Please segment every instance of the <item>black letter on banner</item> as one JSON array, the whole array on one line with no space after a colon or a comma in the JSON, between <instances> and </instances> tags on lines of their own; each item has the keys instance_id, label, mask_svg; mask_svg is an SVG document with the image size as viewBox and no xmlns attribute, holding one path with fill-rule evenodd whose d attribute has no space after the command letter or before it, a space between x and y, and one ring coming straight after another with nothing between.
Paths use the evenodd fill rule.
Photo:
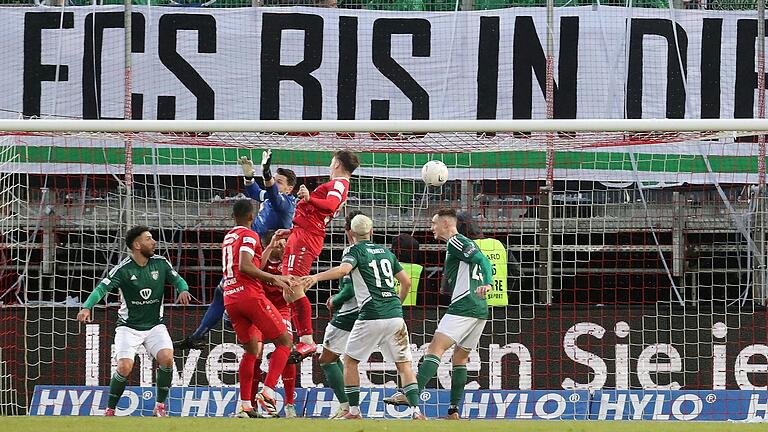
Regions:
<instances>
[{"instance_id":1,"label":"black letter on banner","mask_svg":"<svg viewBox=\"0 0 768 432\"><path fill-rule=\"evenodd\" d=\"M177 51L177 38L179 30L198 30L198 53L216 53L217 24L214 16L202 14L165 14L159 20L159 39L158 43L159 57L161 61L197 99L197 107L196 120L209 120L214 119L215 107L215 92L199 74ZM158 96L157 118L163 120L175 119L175 96Z\"/></svg>"},{"instance_id":2,"label":"black letter on banner","mask_svg":"<svg viewBox=\"0 0 768 432\"><path fill-rule=\"evenodd\" d=\"M108 119L101 113L102 101L102 54L104 30L108 28L124 28L124 12L99 12L86 15L85 26L82 83L83 91L83 119ZM131 47L133 53L143 53L145 46L145 24L144 15L135 11L132 15L132 36ZM112 61L123 61L123 55L118 58L111 58Z\"/></svg>"},{"instance_id":3,"label":"black letter on banner","mask_svg":"<svg viewBox=\"0 0 768 432\"><path fill-rule=\"evenodd\" d=\"M513 119L532 119L532 72L535 73L542 95L546 96L546 59L532 17L528 16L517 16L515 24L513 50ZM573 119L577 114L577 80L578 56L579 17L563 17L560 21L560 33L558 67L559 86L557 82L552 82L554 94L553 101L554 118Z\"/></svg>"},{"instance_id":4,"label":"black letter on banner","mask_svg":"<svg viewBox=\"0 0 768 432\"><path fill-rule=\"evenodd\" d=\"M23 116L41 116L41 82L46 81L68 81L68 67L64 65L57 65L41 64L42 34L42 29L70 29L74 27L74 14L70 12L29 12L25 14L24 31L24 60L23 83ZM58 78L56 75L58 70Z\"/></svg>"},{"instance_id":5,"label":"black letter on banner","mask_svg":"<svg viewBox=\"0 0 768 432\"><path fill-rule=\"evenodd\" d=\"M750 19L740 19L737 24L736 72L735 85L734 118L754 118L754 101L755 89L757 89L757 75L755 67L755 40L757 36L757 24L756 20Z\"/></svg>"},{"instance_id":6,"label":"black letter on banner","mask_svg":"<svg viewBox=\"0 0 768 432\"><path fill-rule=\"evenodd\" d=\"M339 51L337 105L337 118L341 120L351 120L355 119L356 113L356 94L357 78L358 56L358 21L357 17L343 16L339 16Z\"/></svg>"},{"instance_id":7,"label":"black letter on banner","mask_svg":"<svg viewBox=\"0 0 768 432\"><path fill-rule=\"evenodd\" d=\"M723 18L704 18L702 28L701 74L701 118L720 118L720 98L721 84L720 80L721 68L721 56L722 28Z\"/></svg>"},{"instance_id":8,"label":"black letter on banner","mask_svg":"<svg viewBox=\"0 0 768 432\"><path fill-rule=\"evenodd\" d=\"M498 91L499 45L500 35L500 17L481 17L480 22L480 31L478 51L478 65L477 86L478 90L477 99L477 119L496 119L497 115Z\"/></svg>"},{"instance_id":9,"label":"black letter on banner","mask_svg":"<svg viewBox=\"0 0 768 432\"><path fill-rule=\"evenodd\" d=\"M626 108L627 118L642 118L643 68L643 40L645 35L657 35L666 38L668 48L667 55L666 118L684 118L686 109L685 105L686 95L684 80L687 75L687 34L679 24L674 23L677 36L677 40L672 32L673 24L669 19L656 19L634 18L631 22L630 47L627 83L627 97Z\"/></svg>"},{"instance_id":10,"label":"black letter on banner","mask_svg":"<svg viewBox=\"0 0 768 432\"><path fill-rule=\"evenodd\" d=\"M412 103L412 119L429 119L429 95L413 78L409 73L391 57L391 39L393 34L407 34L412 35L412 57L429 57L431 53L431 23L425 19L398 19L379 18L374 21L373 34L373 62L379 71L401 90ZM371 120L389 119L390 105L390 100L371 100Z\"/></svg>"},{"instance_id":11,"label":"black letter on banner","mask_svg":"<svg viewBox=\"0 0 768 432\"><path fill-rule=\"evenodd\" d=\"M280 103L280 81L294 81L302 87L303 93L302 119L316 120L322 118L322 87L320 83L311 73L321 66L323 51L323 34L324 22L321 16L309 14L294 13L290 14L264 13L262 17L261 83L260 118L266 120L279 119ZM295 65L281 65L282 30L300 30L304 32L304 41L303 60Z\"/></svg>"}]
</instances>

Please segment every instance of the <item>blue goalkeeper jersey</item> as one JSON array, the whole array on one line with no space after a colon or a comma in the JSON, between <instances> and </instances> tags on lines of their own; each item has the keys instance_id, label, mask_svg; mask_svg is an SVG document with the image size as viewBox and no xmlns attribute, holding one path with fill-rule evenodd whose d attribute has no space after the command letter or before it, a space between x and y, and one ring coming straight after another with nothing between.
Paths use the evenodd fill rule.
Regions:
<instances>
[{"instance_id":1,"label":"blue goalkeeper jersey","mask_svg":"<svg viewBox=\"0 0 768 432\"><path fill-rule=\"evenodd\" d=\"M292 226L292 221L295 213L297 200L295 196L281 193L279 193L277 184L273 184L270 188L262 189L255 182L244 189L247 196L262 203L262 206L251 227L261 238L267 230L290 229Z\"/></svg>"}]
</instances>

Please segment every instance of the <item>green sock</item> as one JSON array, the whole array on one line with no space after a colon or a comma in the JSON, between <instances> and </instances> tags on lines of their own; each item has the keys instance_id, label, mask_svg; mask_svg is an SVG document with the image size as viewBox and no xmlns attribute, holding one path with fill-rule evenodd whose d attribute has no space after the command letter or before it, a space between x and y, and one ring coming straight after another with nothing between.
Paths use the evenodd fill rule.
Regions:
<instances>
[{"instance_id":1,"label":"green sock","mask_svg":"<svg viewBox=\"0 0 768 432\"><path fill-rule=\"evenodd\" d=\"M325 364L320 365L325 375L328 385L332 388L335 395L340 403L346 403L348 400L345 390L343 373L339 366L338 361L333 363Z\"/></svg>"},{"instance_id":2,"label":"green sock","mask_svg":"<svg viewBox=\"0 0 768 432\"><path fill-rule=\"evenodd\" d=\"M450 405L457 406L460 404L464 391L467 380L467 370L466 365L454 365L452 372L451 380Z\"/></svg>"},{"instance_id":3,"label":"green sock","mask_svg":"<svg viewBox=\"0 0 768 432\"><path fill-rule=\"evenodd\" d=\"M440 358L432 354L426 354L423 358L423 360L418 369L417 377L418 387L419 391L423 390L427 382L429 382L435 375L440 364Z\"/></svg>"},{"instance_id":4,"label":"green sock","mask_svg":"<svg viewBox=\"0 0 768 432\"><path fill-rule=\"evenodd\" d=\"M117 404L123 393L125 389L127 381L127 378L120 375L119 373L115 372L112 377L110 381L110 386L108 404L108 408L115 409Z\"/></svg>"},{"instance_id":5,"label":"green sock","mask_svg":"<svg viewBox=\"0 0 768 432\"><path fill-rule=\"evenodd\" d=\"M172 367L168 368L160 366L157 371L156 380L157 378L157 403L164 403L168 395L170 388L172 380Z\"/></svg>"},{"instance_id":6,"label":"green sock","mask_svg":"<svg viewBox=\"0 0 768 432\"><path fill-rule=\"evenodd\" d=\"M414 382L405 386L403 389L403 391L408 399L409 405L413 407L418 406L419 402L419 396L420 392L419 391L418 384Z\"/></svg>"},{"instance_id":7,"label":"green sock","mask_svg":"<svg viewBox=\"0 0 768 432\"><path fill-rule=\"evenodd\" d=\"M359 386L345 386L344 390L348 399L350 406L355 406L355 407L359 406Z\"/></svg>"},{"instance_id":8,"label":"green sock","mask_svg":"<svg viewBox=\"0 0 768 432\"><path fill-rule=\"evenodd\" d=\"M344 368L344 365L342 360L340 359L341 358L337 359L336 363L343 377Z\"/></svg>"}]
</instances>

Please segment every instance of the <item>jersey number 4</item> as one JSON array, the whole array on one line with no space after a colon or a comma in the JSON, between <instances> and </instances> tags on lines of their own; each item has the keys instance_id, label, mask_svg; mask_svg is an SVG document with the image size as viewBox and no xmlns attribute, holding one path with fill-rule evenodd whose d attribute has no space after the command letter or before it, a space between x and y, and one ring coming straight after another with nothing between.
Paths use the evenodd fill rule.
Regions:
<instances>
[{"instance_id":1,"label":"jersey number 4","mask_svg":"<svg viewBox=\"0 0 768 432\"><path fill-rule=\"evenodd\" d=\"M480 267L478 264L474 264L472 271L472 279L481 281L483 280L483 276L481 270L480 272Z\"/></svg>"},{"instance_id":2,"label":"jersey number 4","mask_svg":"<svg viewBox=\"0 0 768 432\"><path fill-rule=\"evenodd\" d=\"M378 261L373 261L369 262L368 266L372 268L376 282L376 286L381 289L382 285L382 280L381 276L383 273L384 281L389 288L394 288L395 284L395 280L393 271L392 264L388 259L382 259Z\"/></svg>"}]
</instances>

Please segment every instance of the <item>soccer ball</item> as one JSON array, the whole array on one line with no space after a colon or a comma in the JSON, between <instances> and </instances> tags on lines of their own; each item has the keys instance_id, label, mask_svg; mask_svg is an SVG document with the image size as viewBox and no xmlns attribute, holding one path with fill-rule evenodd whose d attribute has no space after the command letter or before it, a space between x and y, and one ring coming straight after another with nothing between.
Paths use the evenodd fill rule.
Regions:
<instances>
[{"instance_id":1,"label":"soccer ball","mask_svg":"<svg viewBox=\"0 0 768 432\"><path fill-rule=\"evenodd\" d=\"M448 169L442 161L437 160L433 160L426 163L423 167L421 172L423 181L429 186L435 186L435 187L443 185L448 179Z\"/></svg>"}]
</instances>

